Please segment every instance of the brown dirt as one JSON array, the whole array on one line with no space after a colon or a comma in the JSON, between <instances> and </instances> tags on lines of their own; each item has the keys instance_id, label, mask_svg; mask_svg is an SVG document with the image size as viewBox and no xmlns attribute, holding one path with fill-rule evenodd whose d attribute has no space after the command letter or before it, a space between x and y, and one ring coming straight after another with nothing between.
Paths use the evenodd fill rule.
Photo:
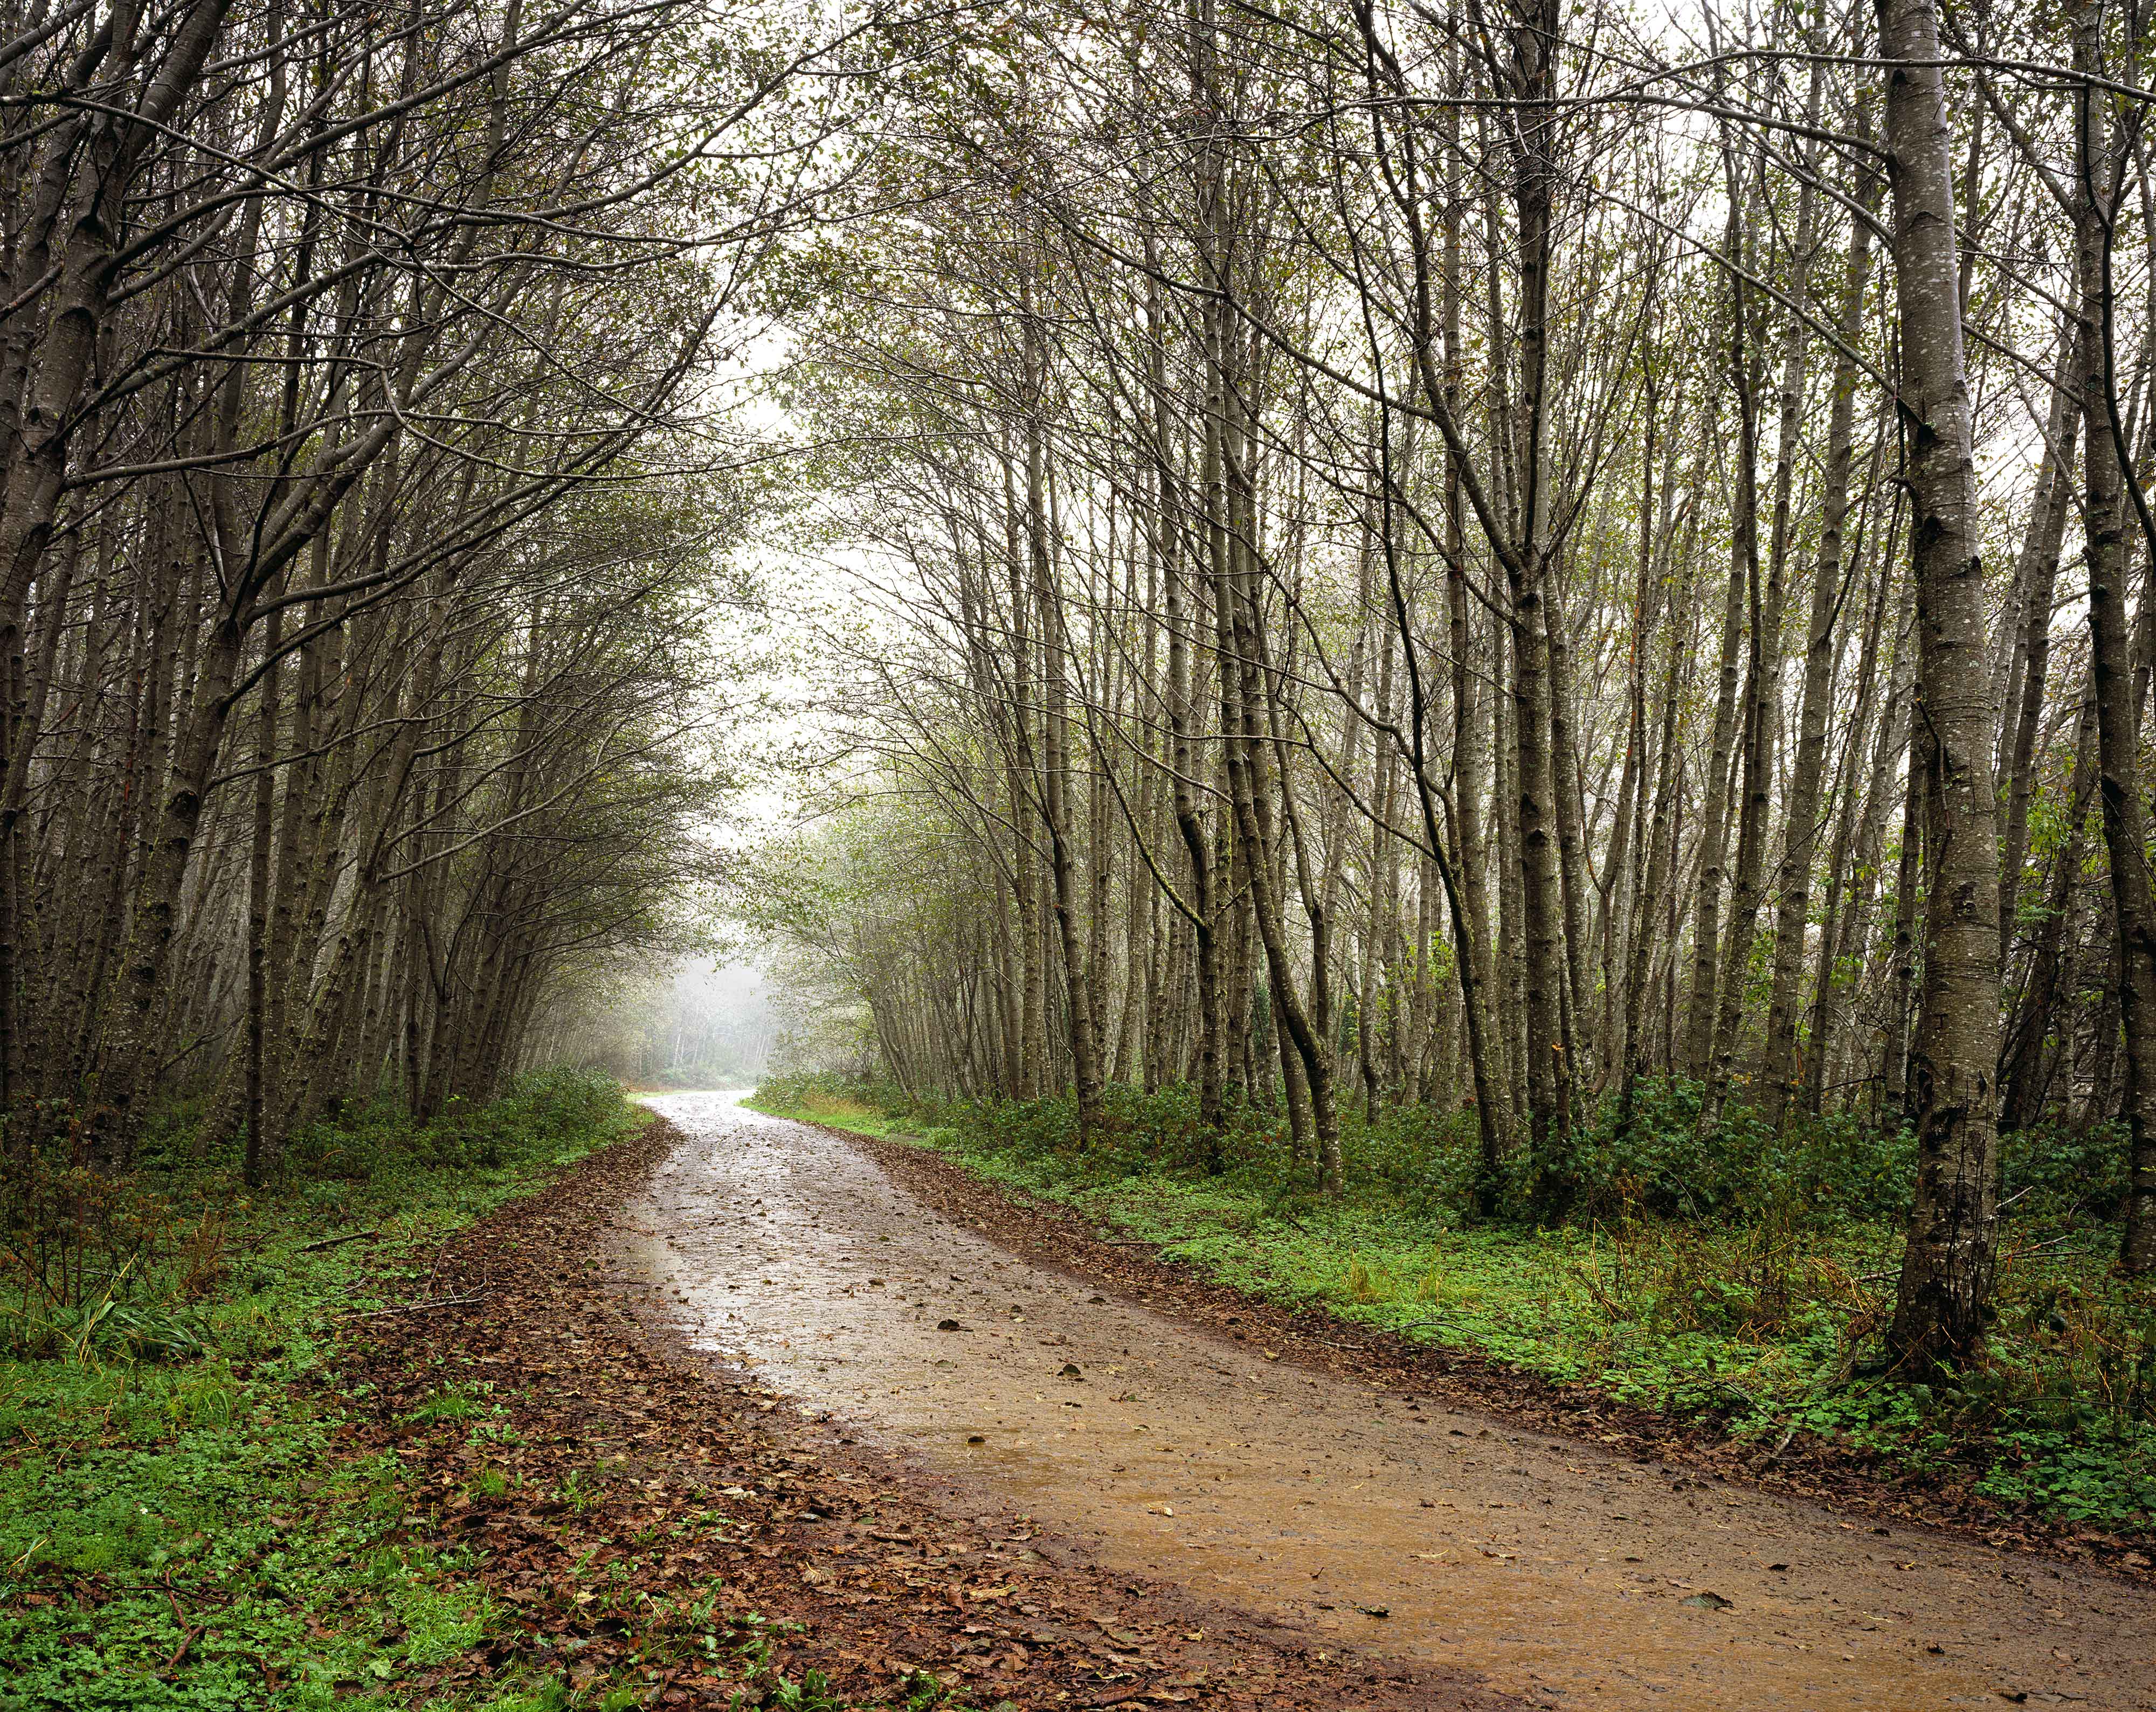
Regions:
<instances>
[{"instance_id":1,"label":"brown dirt","mask_svg":"<svg viewBox=\"0 0 2156 1712\"><path fill-rule=\"evenodd\" d=\"M1303 1364L1414 1390L1533 1430L1608 1446L1639 1461L1671 1461L1707 1478L1833 1505L1847 1515L1948 1530L1988 1545L2051 1557L2156 1589L2156 1540L2008 1510L1970 1489L1975 1470L1955 1467L1897 1470L1876 1455L1802 1434L1779 1450L1732 1441L1711 1422L1662 1415L1581 1385L1566 1384L1466 1349L1437 1347L1341 1320L1320 1310L1296 1311L1249 1296L1159 1254L1154 1245L1118 1240L1091 1227L1070 1208L983 1180L925 1146L810 1124L869 1154L896 1183L945 1217L1026 1253L1029 1258L1122 1289L1148 1291L1154 1304L1214 1328L1265 1326L1273 1343Z\"/></svg>"},{"instance_id":2,"label":"brown dirt","mask_svg":"<svg viewBox=\"0 0 2156 1712\"><path fill-rule=\"evenodd\" d=\"M1423 1707L1489 1712L1518 1704L1462 1672L1389 1664L1105 1566L1026 1520L1019 1506L965 1494L792 1404L742 1373L691 1355L670 1336L649 1335L603 1269L615 1210L639 1194L685 1139L665 1121L565 1172L537 1197L512 1203L449 1243L418 1299L441 1305L370 1318L345 1343L340 1367L367 1411L348 1431L354 1450L388 1450L402 1459L420 1499L408 1530L415 1540L475 1550L480 1580L518 1620L506 1635L438 1672L420 1691L487 1681L516 1663L565 1668L579 1683L622 1669L649 1684L647 1704L734 1706L744 1677L731 1651L753 1612L771 1626L772 1658L743 1704L757 1704L777 1676L820 1668L848 1704L894 1704L925 1670L981 1709L1185 1704L1265 1708ZM414 1423L413 1412L444 1387L483 1387L506 1438L475 1437L472 1421ZM723 1677L703 1657L699 1638L714 1631L727 1642ZM490 1469L509 1479L501 1496L474 1497L474 1479ZM690 1609L715 1594L715 1615Z\"/></svg>"},{"instance_id":3,"label":"brown dirt","mask_svg":"<svg viewBox=\"0 0 2156 1712\"><path fill-rule=\"evenodd\" d=\"M1909 1522L1896 1510L1917 1500L1816 1464L1747 1472L1733 1450L1686 1441L1650 1417L1481 1364L1261 1305L1094 1233L1065 1211L1018 1202L921 1151L759 1117L711 1096L673 1096L660 1104L693 1136L625 1215L618 1255L627 1279L647 1281L646 1315L714 1355L761 1368L778 1392L942 1481L948 1507L1002 1506L1079 1548L1079 1559L1294 1627L1312 1649L1372 1645L1541 1704L1913 1709L2050 1700L2118 1708L2149 1706L2156 1601L2147 1586ZM1843 1501L1825 1508L1785 1489L1808 1484Z\"/></svg>"}]
</instances>

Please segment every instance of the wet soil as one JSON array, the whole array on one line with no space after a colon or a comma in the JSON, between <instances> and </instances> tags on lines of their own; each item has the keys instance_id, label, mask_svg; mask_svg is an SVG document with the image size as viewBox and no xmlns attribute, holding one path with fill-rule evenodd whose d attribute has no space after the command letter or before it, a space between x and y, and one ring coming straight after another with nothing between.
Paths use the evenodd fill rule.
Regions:
<instances>
[{"instance_id":1,"label":"wet soil","mask_svg":"<svg viewBox=\"0 0 2156 1712\"><path fill-rule=\"evenodd\" d=\"M1930 1709L2010 1703L2156 1707L2156 1591L2068 1564L1753 1489L1616 1448L1528 1431L1434 1393L1416 1394L1382 1361L1359 1366L1352 1341L1320 1356L1260 1309L1194 1321L1167 1291L1086 1275L1034 1236L1022 1248L989 1239L912 1194L851 1138L743 1110L728 1096L678 1094L651 1101L689 1136L622 1213L616 1255L624 1280L641 1280L644 1315L714 1357L755 1370L776 1391L985 1502L1014 1507L1092 1561L1331 1642L1466 1673L1535 1704L1708 1708Z\"/></svg>"},{"instance_id":2,"label":"wet soil","mask_svg":"<svg viewBox=\"0 0 2156 1712\"><path fill-rule=\"evenodd\" d=\"M348 1452L393 1455L404 1467L403 1542L459 1555L490 1595L495 1611L485 1640L398 1684L409 1704L539 1676L575 1684L583 1706L623 1686L659 1709L788 1705L781 1688L819 1671L847 1707L924 1706L929 1676L978 1712L1178 1704L1267 1712L1516 1712L1522 1701L1490 1690L1469 1672L1404 1663L1215 1604L1101 1562L1022 1517L1022 1506L947 1478L894 1446L865 1444L844 1425L636 1316L604 1260L619 1248L618 1209L648 1195L654 1170L709 1149L663 1122L590 1156L441 1245L427 1271L381 1279L395 1305L352 1318L339 1340L333 1407ZM480 1400L479 1417L439 1407L446 1390ZM375 1684L346 1680L337 1690L356 1697Z\"/></svg>"}]
</instances>

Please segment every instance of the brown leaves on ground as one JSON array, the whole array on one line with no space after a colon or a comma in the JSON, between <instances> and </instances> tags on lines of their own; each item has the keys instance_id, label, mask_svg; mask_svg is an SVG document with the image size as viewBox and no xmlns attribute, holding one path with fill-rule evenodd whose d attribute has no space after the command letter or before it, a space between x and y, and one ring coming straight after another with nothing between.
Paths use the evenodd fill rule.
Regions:
<instances>
[{"instance_id":1,"label":"brown leaves on ground","mask_svg":"<svg viewBox=\"0 0 2156 1712\"><path fill-rule=\"evenodd\" d=\"M1120 1582L989 1502L960 1497L748 1379L653 1342L604 1274L608 1218L679 1139L663 1121L569 1171L537 1197L509 1205L449 1244L425 1293L440 1305L358 1321L340 1364L369 1412L352 1428L352 1449L393 1451L422 1499L410 1525L415 1537L475 1552L477 1576L512 1619L495 1638L416 1685L422 1694L490 1679L519 1658L588 1683L624 1671L653 1706L732 1705L760 1651L748 1705L777 1679L819 1669L845 1704L902 1704L935 1678L959 1704L1020 1708L1168 1704L1280 1708L1494 1708L1515 1704L1458 1679L1342 1657L1336 1647L1195 1603L1175 1590Z\"/></svg>"}]
</instances>

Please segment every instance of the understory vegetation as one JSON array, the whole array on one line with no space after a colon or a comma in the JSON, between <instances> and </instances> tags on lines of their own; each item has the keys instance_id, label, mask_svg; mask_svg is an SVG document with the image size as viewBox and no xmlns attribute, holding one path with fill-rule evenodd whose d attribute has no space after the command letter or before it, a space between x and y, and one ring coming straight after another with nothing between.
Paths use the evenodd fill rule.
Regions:
<instances>
[{"instance_id":1,"label":"understory vegetation","mask_svg":"<svg viewBox=\"0 0 2156 1712\"><path fill-rule=\"evenodd\" d=\"M340 1425L351 1402L334 1362L339 1334L383 1312L401 1281L427 1294L431 1265L449 1233L593 1149L629 1134L637 1119L610 1079L561 1071L525 1079L501 1099L418 1125L389 1110L360 1109L295 1135L280 1180L249 1192L230 1146L198 1151L196 1115L180 1109L153 1127L136 1173L116 1178L47 1157L6 1180L0 1246L0 1708L324 1706L367 1695L408 1699L412 1677L463 1653L515 1621L479 1588L470 1557L415 1543L403 1528L414 1494L394 1455L353 1453ZM501 1712L569 1704L572 1660L503 1688ZM580 1695L578 1704L599 1705L604 1683Z\"/></svg>"},{"instance_id":2,"label":"understory vegetation","mask_svg":"<svg viewBox=\"0 0 2156 1712\"><path fill-rule=\"evenodd\" d=\"M754 1098L758 1110L930 1146L978 1174L1060 1202L1254 1294L1454 1346L1718 1429L1774 1453L1812 1435L1902 1474L2052 1520L2137 1534L2156 1525L2156 1287L2119 1274L2114 1244L2091 1208L2120 1193L2113 1138L2050 1130L2015 1135L2005 1160L2008 1219L1986 1356L1948 1382L1911 1384L1884 1370L1880 1343L1892 1309L1915 1161L1910 1140L1826 1123L1772 1133L1732 1120L1701 1140L1694 1084L1655 1084L1626 1136L1606 1116L1566 1161L1575 1195L1563 1219L1533 1218L1527 1184L1517 1181L1506 1217L1476 1219L1473 1124L1420 1106L1343 1118L1344 1192L1322 1197L1288 1145L1284 1114L1244 1105L1225 1132L1223 1170L1202 1167L1194 1093L1109 1089L1110 1118L1081 1150L1072 1102L911 1099L892 1084L819 1074L767 1079Z\"/></svg>"}]
</instances>

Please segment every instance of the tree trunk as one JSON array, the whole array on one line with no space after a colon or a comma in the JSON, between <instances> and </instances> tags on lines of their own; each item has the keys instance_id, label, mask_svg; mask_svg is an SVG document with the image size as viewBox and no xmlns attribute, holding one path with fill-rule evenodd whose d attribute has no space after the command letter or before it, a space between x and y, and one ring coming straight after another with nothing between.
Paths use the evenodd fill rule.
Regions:
<instances>
[{"instance_id":1,"label":"tree trunk","mask_svg":"<svg viewBox=\"0 0 2156 1712\"><path fill-rule=\"evenodd\" d=\"M2064 961L2063 951L2073 893L2087 855L2087 819L2097 777L2097 713L2092 682L2082 698L2077 723L2067 807L2066 838L2054 857L2043 915L2032 945L2027 976L2008 1036L2002 1064L1999 1127L2003 1132L2027 1129L2035 1123L2042 1109L2049 1084L2046 1044L2055 1028L2070 1046L2072 1031L2055 1012Z\"/></svg>"},{"instance_id":2,"label":"tree trunk","mask_svg":"<svg viewBox=\"0 0 2156 1712\"><path fill-rule=\"evenodd\" d=\"M1987 668L1972 425L1959 309L1951 160L1935 0L1880 0L1881 52L1889 66L1886 115L1900 339L1899 408L1907 444L1920 643L1917 715L1931 739L1923 746L1928 879L1922 1007L1910 1060L1919 1160L1915 1203L1887 1344L1892 1360L1912 1375L1969 1360L1982 1345L1995 1267L1997 1162L1995 1110L2000 981L1998 817L1991 763L1996 731Z\"/></svg>"},{"instance_id":3,"label":"tree trunk","mask_svg":"<svg viewBox=\"0 0 2156 1712\"><path fill-rule=\"evenodd\" d=\"M1036 346L1030 392L1036 410L1028 422L1026 516L1029 557L1040 628L1043 683L1041 720L1041 806L1049 842L1055 916L1065 975L1066 1017L1073 1070L1080 1146L1091 1146L1101 1120L1101 1081L1094 999L1080 908L1080 890L1070 797L1070 736L1067 680L1067 648L1061 596L1055 580L1047 495L1045 429L1037 413L1045 372L1045 354Z\"/></svg>"},{"instance_id":4,"label":"tree trunk","mask_svg":"<svg viewBox=\"0 0 2156 1712\"><path fill-rule=\"evenodd\" d=\"M2126 610L2127 525L2118 429L2115 417L2109 252L2115 209L2104 202L2114 175L2105 95L2084 81L2076 90L2079 123L2077 231L2080 319L2075 366L2085 418L2083 521L2087 540L2092 661L2098 731L2099 787L2116 929L2117 987L2123 1048L2123 1110L2131 1157L2121 1262L2134 1275L2156 1268L2156 915L2147 853L2147 812L2139 774L2133 648ZM2076 18L2075 69L2089 78L2098 74L2102 13L2095 3L2085 3Z\"/></svg>"},{"instance_id":5,"label":"tree trunk","mask_svg":"<svg viewBox=\"0 0 2156 1712\"><path fill-rule=\"evenodd\" d=\"M2056 582L2073 493L2073 464L2078 418L2074 407L2076 388L2072 377L2076 333L2063 336L2038 484L2016 579L2023 597L2020 683L2017 707L2005 709L2012 736L2006 760L2008 807L2000 885L2002 946L2012 950L2017 896L2028 846L2028 823L2034 785L2033 757L2047 685L2050 636Z\"/></svg>"},{"instance_id":6,"label":"tree trunk","mask_svg":"<svg viewBox=\"0 0 2156 1712\"><path fill-rule=\"evenodd\" d=\"M1870 273L1871 211L1876 205L1876 176L1868 174L1857 217L1852 222L1837 323L1840 348L1835 366L1820 535L1810 613L1798 747L1788 792L1785 854L1781 868L1762 1093L1764 1116L1779 1130L1795 1084L1799 989L1815 859L1826 735L1836 651L1834 624L1840 602L1852 455L1856 345L1861 336L1863 304Z\"/></svg>"},{"instance_id":7,"label":"tree trunk","mask_svg":"<svg viewBox=\"0 0 2156 1712\"><path fill-rule=\"evenodd\" d=\"M1732 546L1723 611L1717 692L1701 833L1700 869L1694 898L1693 967L1688 997L1681 1062L1687 1074L1704 1079L1710 1071L1719 967L1719 916L1727 838L1728 791L1739 680L1738 652L1743 636L1748 576L1747 556L1741 532ZM1746 451L1753 433L1750 401L1738 397L1739 488L1748 485L1752 459ZM1742 243L1740 206L1732 191L1727 242L1734 256ZM1755 510L1740 491L1734 499L1737 529L1743 531L1744 517Z\"/></svg>"}]
</instances>

